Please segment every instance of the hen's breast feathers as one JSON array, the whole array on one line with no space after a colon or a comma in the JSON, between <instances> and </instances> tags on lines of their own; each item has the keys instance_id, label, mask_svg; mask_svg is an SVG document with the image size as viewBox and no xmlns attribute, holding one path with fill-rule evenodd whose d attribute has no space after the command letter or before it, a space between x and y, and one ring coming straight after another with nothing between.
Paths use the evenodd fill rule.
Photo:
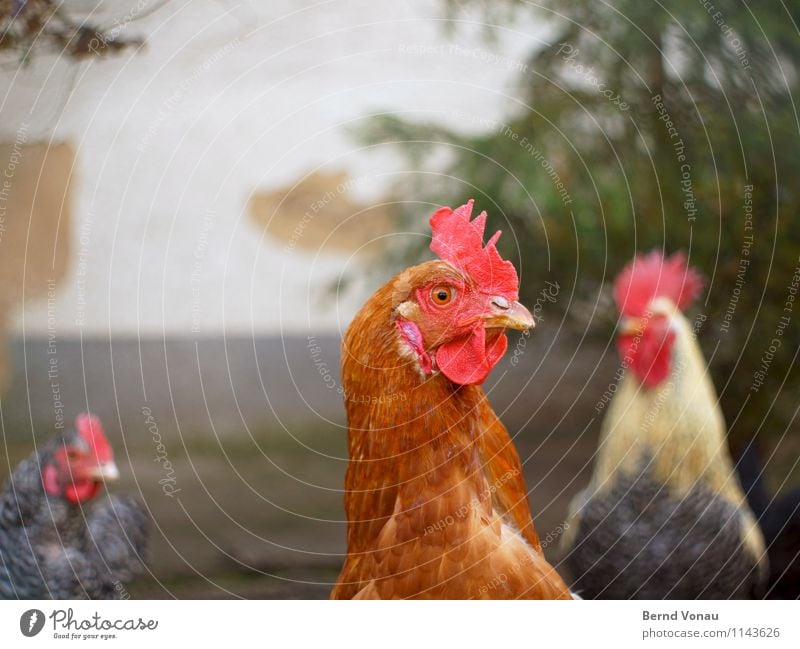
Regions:
<instances>
[{"instance_id":1,"label":"hen's breast feathers","mask_svg":"<svg viewBox=\"0 0 800 649\"><path fill-rule=\"evenodd\" d=\"M527 489L518 455L506 428L500 421L484 397L480 405L482 433L478 439L481 459L490 489L493 493L494 506L497 511L505 515L518 530L523 537L536 551L541 552L541 546L529 509Z\"/></svg>"},{"instance_id":2,"label":"hen's breast feathers","mask_svg":"<svg viewBox=\"0 0 800 649\"><path fill-rule=\"evenodd\" d=\"M526 598L571 598L566 585L543 557L528 506L527 492L520 462L507 431L499 421L479 388L461 388L429 415L424 426L413 427L421 436L401 427L393 432L351 432L351 450L357 459L348 468L346 504L350 526L348 538L349 554L333 597ZM365 438L381 439L385 460L376 459L376 450ZM388 452L385 445L387 435L406 442Z\"/></svg>"}]
</instances>

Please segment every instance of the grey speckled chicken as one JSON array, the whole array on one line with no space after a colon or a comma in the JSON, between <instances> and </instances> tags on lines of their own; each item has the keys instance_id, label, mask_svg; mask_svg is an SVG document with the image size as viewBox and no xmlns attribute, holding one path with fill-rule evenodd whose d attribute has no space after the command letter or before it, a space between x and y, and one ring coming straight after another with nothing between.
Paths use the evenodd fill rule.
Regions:
<instances>
[{"instance_id":1,"label":"grey speckled chicken","mask_svg":"<svg viewBox=\"0 0 800 649\"><path fill-rule=\"evenodd\" d=\"M149 524L149 520L141 505L133 498L113 496L98 503L93 502L101 492L104 482L119 477L111 449L98 418L85 414L77 418L74 430L41 446L39 451L19 464L0 493L0 599L117 599L125 596L124 583L143 570L142 560Z\"/></svg>"},{"instance_id":2,"label":"grey speckled chicken","mask_svg":"<svg viewBox=\"0 0 800 649\"><path fill-rule=\"evenodd\" d=\"M763 538L739 483L726 445L724 421L693 328L681 312L700 292L701 281L679 253L668 259L657 252L635 258L615 281L614 296L622 315L618 341L624 376L608 391L613 395L604 418L592 479L588 487L575 498L570 508L569 526L563 540L566 566L572 577L572 588L584 598L635 599L718 599L755 597L762 593L768 567Z\"/></svg>"}]
</instances>

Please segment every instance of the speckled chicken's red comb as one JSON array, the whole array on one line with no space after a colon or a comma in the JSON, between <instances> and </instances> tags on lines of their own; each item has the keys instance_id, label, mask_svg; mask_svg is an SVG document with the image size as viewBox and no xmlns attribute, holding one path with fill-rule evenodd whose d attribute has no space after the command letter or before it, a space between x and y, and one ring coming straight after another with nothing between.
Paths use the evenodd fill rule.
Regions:
<instances>
[{"instance_id":1,"label":"speckled chicken's red comb","mask_svg":"<svg viewBox=\"0 0 800 649\"><path fill-rule=\"evenodd\" d=\"M432 215L430 221L432 232L431 250L442 259L452 264L468 274L483 292L504 296L512 300L518 299L519 280L512 262L502 259L495 245L502 231L498 231L483 247L483 240L486 221L486 212L482 211L474 220L470 221L474 200L470 201L454 210L448 207L441 208Z\"/></svg>"},{"instance_id":2,"label":"speckled chicken's red comb","mask_svg":"<svg viewBox=\"0 0 800 649\"><path fill-rule=\"evenodd\" d=\"M78 415L75 421L75 428L79 436L88 443L99 461L106 462L113 459L113 450L106 436L102 425L98 417L90 413L83 413Z\"/></svg>"},{"instance_id":3,"label":"speckled chicken's red comb","mask_svg":"<svg viewBox=\"0 0 800 649\"><path fill-rule=\"evenodd\" d=\"M614 282L614 297L621 314L632 316L643 316L653 299L660 297L668 298L682 311L693 302L701 292L703 284L702 278L695 270L688 266L684 252L678 252L667 258L658 250L654 250L646 255L637 255L622 271Z\"/></svg>"}]
</instances>

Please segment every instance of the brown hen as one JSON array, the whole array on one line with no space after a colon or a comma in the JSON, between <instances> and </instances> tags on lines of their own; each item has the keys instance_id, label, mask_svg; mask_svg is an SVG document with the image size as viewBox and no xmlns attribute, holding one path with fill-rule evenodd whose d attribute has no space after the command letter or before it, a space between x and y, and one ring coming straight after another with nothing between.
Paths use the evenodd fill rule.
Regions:
<instances>
[{"instance_id":1,"label":"brown hen","mask_svg":"<svg viewBox=\"0 0 800 649\"><path fill-rule=\"evenodd\" d=\"M470 222L472 201L454 211L444 207L432 216L433 249L442 259L407 269L378 290L355 317L343 340L342 374L349 431L350 461L346 476L345 508L348 520L348 554L332 598L494 598L571 599L568 587L545 558L531 517L519 458L506 430L493 411L480 385L508 347L504 329L527 330L533 326L533 317L518 301L518 279L512 264L501 259L494 245L496 237L483 247L484 213Z\"/></svg>"}]
</instances>

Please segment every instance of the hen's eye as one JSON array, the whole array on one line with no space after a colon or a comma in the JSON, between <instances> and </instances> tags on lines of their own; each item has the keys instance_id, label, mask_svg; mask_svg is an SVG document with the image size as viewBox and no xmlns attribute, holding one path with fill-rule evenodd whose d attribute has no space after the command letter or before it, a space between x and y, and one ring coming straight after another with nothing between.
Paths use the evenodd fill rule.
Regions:
<instances>
[{"instance_id":1,"label":"hen's eye","mask_svg":"<svg viewBox=\"0 0 800 649\"><path fill-rule=\"evenodd\" d=\"M431 297L434 303L441 306L449 303L452 299L454 294L454 290L447 286L436 286L431 293Z\"/></svg>"}]
</instances>

